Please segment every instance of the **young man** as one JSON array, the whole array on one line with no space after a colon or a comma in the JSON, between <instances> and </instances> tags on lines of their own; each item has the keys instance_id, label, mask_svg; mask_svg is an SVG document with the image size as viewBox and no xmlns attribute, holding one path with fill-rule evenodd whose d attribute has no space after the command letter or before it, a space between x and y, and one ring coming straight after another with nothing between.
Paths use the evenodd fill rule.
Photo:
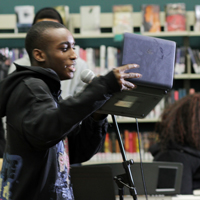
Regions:
<instances>
[{"instance_id":1,"label":"young man","mask_svg":"<svg viewBox=\"0 0 200 200\"><path fill-rule=\"evenodd\" d=\"M76 59L76 63L75 67L76 71L73 76L73 79L67 80L68 81L63 81L61 82L62 98L65 98L69 96L73 96L77 93L81 91L85 85L85 84L81 79L81 72L86 69L88 69L88 65L87 64L84 60L79 57ZM33 25L41 21L52 21L63 24L63 20L62 20L61 16L57 10L51 7L46 7L41 9L36 13L36 14L33 20ZM14 61L17 64L24 66L29 66L31 65L30 60L28 54L25 54L23 57ZM13 73L11 72L15 71L16 67L14 63L12 63L9 69L8 73ZM2 147L2 151L4 149L3 145Z\"/></svg>"},{"instance_id":2,"label":"young man","mask_svg":"<svg viewBox=\"0 0 200 200\"><path fill-rule=\"evenodd\" d=\"M81 73L83 70L88 68L88 66L86 62L82 59L79 56L76 61L76 67L75 65L76 71L73 78L73 79L66 81L62 81L61 86L62 94L62 98L65 98L69 96L73 96L77 93L81 91L85 85L86 84L82 82L80 77ZM36 13L36 14L33 20L33 25L41 21L52 21L57 22L63 24L63 21L58 11L55 9L51 7L46 7L41 9ZM31 64L29 58L27 54L26 54L21 58L14 61L14 62L20 65L30 66ZM9 69L9 73L13 72L16 68L16 67L13 62Z\"/></svg>"},{"instance_id":3,"label":"young man","mask_svg":"<svg viewBox=\"0 0 200 200\"><path fill-rule=\"evenodd\" d=\"M74 39L72 35L66 27L59 23L46 21L37 23L28 31L26 38L26 49L30 58L31 63L31 67L21 66L16 64L17 70L1 82L0 87L0 116L7 116L7 140L2 171L0 181L0 195L1 199L6 200L10 199L15 200L23 199L34 200L69 200L74 199L69 177L69 166L68 157L71 163L78 163L89 160L103 145L107 127L106 115L99 114L95 113L110 97L114 93L124 89L131 89L136 86L124 79L130 78L137 78L141 76L140 74L130 73L124 73L128 69L138 67L138 65L134 64L119 67L108 73L107 75L94 78L91 83L87 85L83 92L74 97L70 97L65 100L60 99L60 80L72 79L75 70L74 66L76 63L76 54L74 50ZM69 158L64 149L68 145L64 146L63 139L67 136L68 140Z\"/></svg>"}]
</instances>

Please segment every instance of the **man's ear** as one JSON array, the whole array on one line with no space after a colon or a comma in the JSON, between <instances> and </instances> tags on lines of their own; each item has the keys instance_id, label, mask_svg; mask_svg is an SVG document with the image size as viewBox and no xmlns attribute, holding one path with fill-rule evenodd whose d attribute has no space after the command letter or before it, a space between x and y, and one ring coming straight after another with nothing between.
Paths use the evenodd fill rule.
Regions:
<instances>
[{"instance_id":1,"label":"man's ear","mask_svg":"<svg viewBox=\"0 0 200 200\"><path fill-rule=\"evenodd\" d=\"M36 61L40 62L44 62L45 60L45 54L42 50L38 49L34 49L32 53L33 53L33 57Z\"/></svg>"}]
</instances>

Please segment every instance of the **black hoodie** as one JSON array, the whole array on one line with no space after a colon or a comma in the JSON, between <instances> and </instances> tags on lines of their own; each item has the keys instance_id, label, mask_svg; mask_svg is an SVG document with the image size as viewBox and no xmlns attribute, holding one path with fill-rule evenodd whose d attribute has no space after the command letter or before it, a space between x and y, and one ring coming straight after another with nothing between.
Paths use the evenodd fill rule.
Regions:
<instances>
[{"instance_id":1,"label":"black hoodie","mask_svg":"<svg viewBox=\"0 0 200 200\"><path fill-rule=\"evenodd\" d=\"M99 109L110 97L113 93L121 90L112 71L106 75L96 78L87 86L83 92L74 97L70 97L65 100L60 99L60 81L56 73L52 70L39 67L28 67L16 65L18 69L0 83L0 113L1 117L7 116L7 140L0 182L0 195L1 199L9 199L16 200L21 199L36 200L52 200L73 199L70 184L68 180L69 171L62 162L64 158L64 152L63 138L68 137L70 164L79 163L88 160L96 153L103 144L106 132L107 124L107 119L96 122L89 116L95 111Z\"/></svg>"}]
</instances>

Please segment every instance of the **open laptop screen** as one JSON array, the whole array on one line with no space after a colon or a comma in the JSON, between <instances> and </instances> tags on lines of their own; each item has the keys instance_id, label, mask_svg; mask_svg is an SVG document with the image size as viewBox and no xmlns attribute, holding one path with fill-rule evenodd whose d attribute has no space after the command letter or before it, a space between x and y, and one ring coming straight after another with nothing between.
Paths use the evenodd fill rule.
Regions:
<instances>
[{"instance_id":1,"label":"open laptop screen","mask_svg":"<svg viewBox=\"0 0 200 200\"><path fill-rule=\"evenodd\" d=\"M166 193L164 192L168 192L172 191L171 192L175 191L176 177L178 168L174 166L174 167L159 166L158 169L158 176L156 192L161 192Z\"/></svg>"},{"instance_id":2,"label":"open laptop screen","mask_svg":"<svg viewBox=\"0 0 200 200\"><path fill-rule=\"evenodd\" d=\"M165 89L171 89L173 84L174 67L175 63L176 43L173 41L152 37L146 36L130 33L124 33L123 49L122 58L122 65L133 63L141 65L136 69L132 69L128 71L139 73L142 73L142 78L136 79L130 79L130 81L135 83L139 85L156 88Z\"/></svg>"},{"instance_id":3,"label":"open laptop screen","mask_svg":"<svg viewBox=\"0 0 200 200\"><path fill-rule=\"evenodd\" d=\"M175 42L167 40L146 36L130 33L124 33L123 49L122 54L122 65L134 63L140 65L140 67L136 69L130 69L129 71L142 74L142 78L134 79L128 79L137 85L137 88L132 90L119 92L114 94L109 101L108 101L97 111L100 113L110 114L115 115L138 118L142 118L146 117L149 113L169 91L172 88L174 71L175 59L176 46Z\"/></svg>"}]
</instances>

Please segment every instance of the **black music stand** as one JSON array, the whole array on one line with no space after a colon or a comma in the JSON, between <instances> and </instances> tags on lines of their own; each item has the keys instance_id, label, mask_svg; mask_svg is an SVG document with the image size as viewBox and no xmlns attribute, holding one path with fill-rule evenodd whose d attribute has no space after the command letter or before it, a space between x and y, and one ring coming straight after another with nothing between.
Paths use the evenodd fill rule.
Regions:
<instances>
[{"instance_id":1,"label":"black music stand","mask_svg":"<svg viewBox=\"0 0 200 200\"><path fill-rule=\"evenodd\" d=\"M128 187L129 191L130 191L130 195L132 196L134 200L137 200L137 194L136 190L132 176L131 169L130 170L130 165L134 164L134 162L131 158L131 160L127 160L126 156L125 151L121 137L118 126L116 119L114 115L110 115L112 116L113 123L114 123L117 135L117 140L118 138L119 145L123 160L123 163L122 163L125 170L125 174L118 175L114 177L114 179L117 185L118 185L118 189L119 195L120 200L123 200L124 190L124 186Z\"/></svg>"}]
</instances>

